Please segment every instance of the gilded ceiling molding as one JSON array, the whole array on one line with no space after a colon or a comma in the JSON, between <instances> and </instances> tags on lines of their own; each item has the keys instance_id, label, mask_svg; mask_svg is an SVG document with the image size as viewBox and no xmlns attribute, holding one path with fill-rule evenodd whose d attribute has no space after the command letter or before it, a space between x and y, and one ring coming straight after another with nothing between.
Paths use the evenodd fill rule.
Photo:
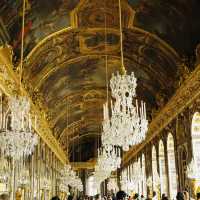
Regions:
<instances>
[{"instance_id":1,"label":"gilded ceiling molding","mask_svg":"<svg viewBox=\"0 0 200 200\"><path fill-rule=\"evenodd\" d=\"M27 56L25 60L29 60L31 56L32 57L34 54L34 52L36 52L38 48L39 48L49 40L53 39L53 38L62 33L67 32L72 29L72 27L68 27L63 29L62 29L47 36L37 43L37 44L31 51Z\"/></svg>"},{"instance_id":2,"label":"gilded ceiling molding","mask_svg":"<svg viewBox=\"0 0 200 200\"><path fill-rule=\"evenodd\" d=\"M26 60L27 62L25 65L25 75L24 80L28 79L27 84L31 82L32 89L36 91L50 75L54 73L62 66L66 64L70 64L84 58L94 56L98 56L96 55L102 56L103 50L96 54L90 55L90 54L95 52L92 50L89 52L85 52L83 45L82 39L78 39L77 41L79 44L81 49L79 54L76 53L72 59L69 54L68 57L63 60L63 55L57 55L58 58L47 64L43 67L39 74L37 74L33 77L30 77L32 73L30 71L32 67L36 68L39 63L34 66L33 65L43 58L38 58L38 55L43 55L44 51L46 50L48 45L48 50L52 48L55 49L57 42L66 42L62 40L62 36L72 31L76 33L77 37L81 37L81 34L77 34L80 30L75 31L74 29L67 28L53 34L43 41L41 41L41 45L35 47L28 56ZM171 47L154 35L140 29L135 28L129 30L136 31L136 34L142 34L143 40L144 40L151 45L156 42L153 40L158 40L158 44L154 48L161 48L164 54L168 57L175 62L180 59L175 51ZM85 29L80 32L85 34L92 33L96 33L104 32L104 29L100 28L91 28L89 29ZM159 81L161 81L163 85L166 81L160 72L159 74L158 69L154 70L152 74L158 73ZM109 29L108 32L117 34L118 36L118 31L115 29ZM146 70L151 71L151 67L153 69L151 66L146 66ZM118 50L118 45L115 49L115 53L117 56ZM137 58L140 63L140 55L138 55ZM109 47L109 54L112 55L112 53ZM127 59L130 58L126 55ZM163 69L166 66L162 66ZM60 54L64 54L64 52ZM139 53L142 54L142 52ZM159 68L159 66L156 67Z\"/></svg>"},{"instance_id":3,"label":"gilded ceiling molding","mask_svg":"<svg viewBox=\"0 0 200 200\"><path fill-rule=\"evenodd\" d=\"M75 136L75 132L76 133L80 134L82 128L85 128L89 126L89 125L93 125L98 122L101 126L102 118L97 118L93 120L88 120L82 119L73 123L74 124L71 124L64 129L61 134L60 134L58 139L61 144L62 142L62 145L66 145L67 142L69 142L65 139L63 138L68 138L70 141L71 137L74 137Z\"/></svg>"},{"instance_id":4,"label":"gilded ceiling molding","mask_svg":"<svg viewBox=\"0 0 200 200\"><path fill-rule=\"evenodd\" d=\"M118 3L116 3L116 0L108 0L110 1L104 0L100 0L102 1L96 0L80 0L79 4L71 11L70 16L70 20L72 27L76 28L85 27L91 27L95 25L96 27L101 26L105 26L105 22L102 19L98 21L99 17L99 15L105 17L106 15L107 23L107 27L114 26L119 26L119 22L118 15L114 14L119 12ZM123 27L129 28L133 27L133 23L135 15L135 10L129 5L127 1L123 0L122 1L122 11L125 16L126 16L123 21Z\"/></svg>"},{"instance_id":5,"label":"gilded ceiling molding","mask_svg":"<svg viewBox=\"0 0 200 200\"><path fill-rule=\"evenodd\" d=\"M125 165L133 158L155 137L174 119L175 119L177 115L184 111L185 108L191 105L192 102L197 99L200 95L200 66L199 64L196 68L188 78L180 87L168 102L166 105L153 120L150 124L149 127L148 133L145 142L132 148L131 150L124 154L123 161L123 165Z\"/></svg>"},{"instance_id":6,"label":"gilded ceiling molding","mask_svg":"<svg viewBox=\"0 0 200 200\"><path fill-rule=\"evenodd\" d=\"M34 60L34 54L39 51L42 47L44 45L49 41L56 39L54 40L56 40L58 36L71 31L73 31L77 30L72 27L67 27L49 35L40 41L31 51L27 56L26 59L26 61L33 62ZM179 59L179 56L175 50L167 43L156 35L145 30L137 27L132 27L134 28L129 28L129 30L139 32L145 35L146 36L145 39L146 43L148 44L149 39L153 38L154 40L159 41L159 43L163 45L166 49L167 49L166 54L167 52L172 54ZM102 28L87 28L87 31L95 32L96 31L106 31ZM119 35L119 31L115 28L107 28L107 32L114 32ZM84 27L83 30L86 30Z\"/></svg>"},{"instance_id":7,"label":"gilded ceiling molding","mask_svg":"<svg viewBox=\"0 0 200 200\"><path fill-rule=\"evenodd\" d=\"M79 120L74 122L71 124L67 126L66 127L59 136L58 139L60 141L64 138L62 137L66 137L66 135L69 136L71 135L76 131L86 126L85 123L84 119L83 118Z\"/></svg>"},{"instance_id":8,"label":"gilded ceiling molding","mask_svg":"<svg viewBox=\"0 0 200 200\"><path fill-rule=\"evenodd\" d=\"M83 169L94 169L96 164L96 160L91 160L93 161L83 162L70 162L71 167L72 165L73 170L77 170L76 171Z\"/></svg>"},{"instance_id":9,"label":"gilded ceiling molding","mask_svg":"<svg viewBox=\"0 0 200 200\"><path fill-rule=\"evenodd\" d=\"M19 79L17 74L13 71L12 56L12 51L11 47L7 46L5 47L0 47L0 71L1 69L0 76L0 86L5 93L9 96L17 94L17 88L19 88ZM39 109L36 104L34 104L27 91L23 88L22 89L23 95L27 96L31 102L32 112L35 113L38 118L38 125L37 127L33 127L37 133L42 139L49 147L52 151L63 164L67 163L68 161L64 152L61 148L60 145L56 139L53 135L51 130L49 129L48 124L45 118L45 116L40 107Z\"/></svg>"}]
</instances>

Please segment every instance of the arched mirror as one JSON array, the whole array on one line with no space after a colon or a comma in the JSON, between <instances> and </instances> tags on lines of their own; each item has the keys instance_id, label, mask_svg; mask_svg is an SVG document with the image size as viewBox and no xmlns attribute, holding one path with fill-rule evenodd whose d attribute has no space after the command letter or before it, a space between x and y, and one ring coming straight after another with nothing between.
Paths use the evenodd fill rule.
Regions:
<instances>
[{"instance_id":1,"label":"arched mirror","mask_svg":"<svg viewBox=\"0 0 200 200\"><path fill-rule=\"evenodd\" d=\"M158 178L157 175L158 177L157 167L157 161L156 150L155 146L153 146L152 151L152 172L153 186L153 190L156 191L157 190L158 180L157 182Z\"/></svg>"},{"instance_id":2,"label":"arched mirror","mask_svg":"<svg viewBox=\"0 0 200 200\"><path fill-rule=\"evenodd\" d=\"M176 170L175 157L174 144L174 140L172 135L171 132L168 136L167 143L167 150L168 162L168 166L169 182L169 190L170 198L172 199L176 199L177 187L177 175Z\"/></svg>"},{"instance_id":3,"label":"arched mirror","mask_svg":"<svg viewBox=\"0 0 200 200\"><path fill-rule=\"evenodd\" d=\"M165 162L166 164L165 160L164 145L162 140L160 140L159 145L159 161L160 177L160 181L161 185L160 183L161 189L161 195L164 194L168 195L167 194L167 190L168 192L167 187L168 189L167 178L166 167Z\"/></svg>"}]
</instances>

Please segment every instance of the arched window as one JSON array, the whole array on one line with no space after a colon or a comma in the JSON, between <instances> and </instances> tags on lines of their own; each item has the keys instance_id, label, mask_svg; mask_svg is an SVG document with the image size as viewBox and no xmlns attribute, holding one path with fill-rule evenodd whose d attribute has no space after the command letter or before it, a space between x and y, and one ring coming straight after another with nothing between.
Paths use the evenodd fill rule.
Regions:
<instances>
[{"instance_id":1,"label":"arched window","mask_svg":"<svg viewBox=\"0 0 200 200\"><path fill-rule=\"evenodd\" d=\"M161 191L161 195L165 193L167 196L167 190L168 192L167 187L168 189L167 182L167 178L166 169L165 160L164 145L162 140L160 140L159 147L159 161L160 175Z\"/></svg>"},{"instance_id":2,"label":"arched window","mask_svg":"<svg viewBox=\"0 0 200 200\"><path fill-rule=\"evenodd\" d=\"M142 155L142 192L145 197L146 197L147 193L147 189L146 180L147 182L146 177L145 162L145 157L143 153Z\"/></svg>"},{"instance_id":3,"label":"arched window","mask_svg":"<svg viewBox=\"0 0 200 200\"><path fill-rule=\"evenodd\" d=\"M196 112L193 117L192 122L192 142L193 152L193 156L195 163L197 166L197 168L200 168L200 152L199 154L200 150L200 113L198 112Z\"/></svg>"},{"instance_id":4,"label":"arched window","mask_svg":"<svg viewBox=\"0 0 200 200\"><path fill-rule=\"evenodd\" d=\"M156 176L158 176L157 167L157 161L156 150L155 146L153 146L152 151L152 171L153 185L153 190L156 191L157 189L157 184L158 180L157 182L158 177Z\"/></svg>"},{"instance_id":5,"label":"arched window","mask_svg":"<svg viewBox=\"0 0 200 200\"><path fill-rule=\"evenodd\" d=\"M177 187L177 179L176 166L175 161L174 144L174 140L172 135L171 132L168 136L167 143L167 153L168 159L169 181L169 190L170 198L172 199L176 199Z\"/></svg>"}]
</instances>

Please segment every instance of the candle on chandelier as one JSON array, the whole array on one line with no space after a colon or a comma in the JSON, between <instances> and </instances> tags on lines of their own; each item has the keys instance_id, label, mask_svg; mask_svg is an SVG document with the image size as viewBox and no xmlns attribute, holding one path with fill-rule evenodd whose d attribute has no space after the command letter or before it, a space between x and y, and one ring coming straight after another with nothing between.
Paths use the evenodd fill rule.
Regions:
<instances>
[{"instance_id":1,"label":"candle on chandelier","mask_svg":"<svg viewBox=\"0 0 200 200\"><path fill-rule=\"evenodd\" d=\"M136 113L138 117L139 115L138 104L138 100L136 98Z\"/></svg>"},{"instance_id":2,"label":"candle on chandelier","mask_svg":"<svg viewBox=\"0 0 200 200\"><path fill-rule=\"evenodd\" d=\"M29 112L28 117L29 115L28 120L28 127L31 132L32 123L31 122L31 114Z\"/></svg>"}]
</instances>

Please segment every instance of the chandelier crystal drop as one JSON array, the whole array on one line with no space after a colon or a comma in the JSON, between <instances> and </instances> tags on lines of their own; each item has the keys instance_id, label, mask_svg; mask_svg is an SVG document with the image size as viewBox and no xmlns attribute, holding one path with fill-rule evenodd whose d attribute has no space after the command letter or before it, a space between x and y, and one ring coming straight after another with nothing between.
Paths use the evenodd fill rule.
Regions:
<instances>
[{"instance_id":1,"label":"chandelier crystal drop","mask_svg":"<svg viewBox=\"0 0 200 200\"><path fill-rule=\"evenodd\" d=\"M5 156L7 156L13 158L14 160L18 160L23 157L24 158L32 154L33 151L38 142L38 138L37 135L33 133L32 126L32 121L30 111L30 104L27 98L25 97L10 97L8 103L8 110L7 108L5 112L3 109L2 94L1 95L1 100L0 104L1 108L1 128L0 137L1 153ZM36 125L36 117L35 119L35 127Z\"/></svg>"}]
</instances>

